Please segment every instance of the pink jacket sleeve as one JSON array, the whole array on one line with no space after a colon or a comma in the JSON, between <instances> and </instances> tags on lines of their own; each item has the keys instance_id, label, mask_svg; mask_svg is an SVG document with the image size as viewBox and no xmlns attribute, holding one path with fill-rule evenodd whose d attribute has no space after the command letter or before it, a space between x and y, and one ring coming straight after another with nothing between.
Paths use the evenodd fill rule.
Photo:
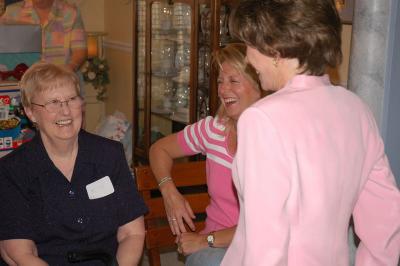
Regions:
<instances>
[{"instance_id":1,"label":"pink jacket sleeve","mask_svg":"<svg viewBox=\"0 0 400 266\"><path fill-rule=\"evenodd\" d=\"M231 245L237 245L228 251L232 252L238 252L242 254L241 261L226 261L225 265L286 265L288 256L289 228L288 199L290 191L290 175L287 158L282 140L266 115L254 108L249 108L240 118L238 126L238 143L236 176L238 177L236 184L239 195L242 199L240 225L236 233L240 234ZM238 255L228 256L236 260ZM265 178L265 173L268 173L268 178Z\"/></svg>"},{"instance_id":2,"label":"pink jacket sleeve","mask_svg":"<svg viewBox=\"0 0 400 266\"><path fill-rule=\"evenodd\" d=\"M400 246L400 194L396 186L394 177L390 169L387 158L383 153L383 143L382 146L382 156L377 160L375 165L369 174L368 179L360 194L353 213L355 231L361 241L358 248L356 256L356 266L396 266L399 260Z\"/></svg>"},{"instance_id":3,"label":"pink jacket sleeve","mask_svg":"<svg viewBox=\"0 0 400 266\"><path fill-rule=\"evenodd\" d=\"M366 150L363 175L366 180L364 184L360 189L360 193L353 211L353 216L355 231L360 240L356 256L356 266L394 266L398 265L400 250L400 192L396 185L395 179L389 165L384 149L384 144L379 134L379 131L373 118L371 116L367 122L369 129L369 134L365 135Z\"/></svg>"}]
</instances>

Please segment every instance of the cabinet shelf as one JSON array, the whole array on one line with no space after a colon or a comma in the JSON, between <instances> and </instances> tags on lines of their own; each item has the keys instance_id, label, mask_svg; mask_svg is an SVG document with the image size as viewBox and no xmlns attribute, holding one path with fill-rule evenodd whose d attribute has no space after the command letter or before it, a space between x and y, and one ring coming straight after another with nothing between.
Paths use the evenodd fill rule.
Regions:
<instances>
[{"instance_id":1,"label":"cabinet shelf","mask_svg":"<svg viewBox=\"0 0 400 266\"><path fill-rule=\"evenodd\" d=\"M188 114L173 112L164 112L160 110L154 111L153 109L151 113L152 115L156 115L165 119L177 122L184 124L188 124L189 123Z\"/></svg>"},{"instance_id":2,"label":"cabinet shelf","mask_svg":"<svg viewBox=\"0 0 400 266\"><path fill-rule=\"evenodd\" d=\"M172 69L170 70L154 70L152 73L153 76L163 78L172 78L178 76L178 71L176 69Z\"/></svg>"}]
</instances>

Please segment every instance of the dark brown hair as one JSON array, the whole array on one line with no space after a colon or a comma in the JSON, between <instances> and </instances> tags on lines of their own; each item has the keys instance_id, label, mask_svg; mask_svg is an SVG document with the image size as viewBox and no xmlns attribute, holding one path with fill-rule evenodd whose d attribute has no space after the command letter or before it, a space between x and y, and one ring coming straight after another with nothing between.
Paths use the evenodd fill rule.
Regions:
<instances>
[{"instance_id":1,"label":"dark brown hair","mask_svg":"<svg viewBox=\"0 0 400 266\"><path fill-rule=\"evenodd\" d=\"M234 36L266 55L271 57L292 58L298 59L301 72L319 76L324 74L326 66L334 67L341 63L342 58L341 45L341 22L334 4L333 0L246 0L239 3L230 20L230 29Z\"/></svg>"}]
</instances>

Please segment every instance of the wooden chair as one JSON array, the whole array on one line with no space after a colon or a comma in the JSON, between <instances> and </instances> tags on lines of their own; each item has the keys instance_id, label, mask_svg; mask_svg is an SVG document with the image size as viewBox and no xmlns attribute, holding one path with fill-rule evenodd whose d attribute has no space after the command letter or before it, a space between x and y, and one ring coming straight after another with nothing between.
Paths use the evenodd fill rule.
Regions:
<instances>
[{"instance_id":1,"label":"wooden chair","mask_svg":"<svg viewBox=\"0 0 400 266\"><path fill-rule=\"evenodd\" d=\"M161 266L160 255L160 248L176 247L175 241L175 237L172 233L168 224L167 218L162 197L158 190L158 185L149 166L137 166L135 169L135 177L138 190L142 196L149 209L149 213L145 217L146 234L145 243L145 248L148 254L150 266ZM177 163L173 166L171 175L176 186L188 201L196 216L200 216L205 217L205 210L209 203L209 196L206 190L206 173L204 160L195 162ZM204 226L204 220L195 221L196 231L200 231Z\"/></svg>"}]
</instances>

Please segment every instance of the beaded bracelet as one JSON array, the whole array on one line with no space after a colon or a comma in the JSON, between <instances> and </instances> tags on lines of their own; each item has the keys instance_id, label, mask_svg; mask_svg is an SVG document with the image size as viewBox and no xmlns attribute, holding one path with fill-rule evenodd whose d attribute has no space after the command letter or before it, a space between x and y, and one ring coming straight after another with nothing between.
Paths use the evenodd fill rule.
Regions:
<instances>
[{"instance_id":1,"label":"beaded bracelet","mask_svg":"<svg viewBox=\"0 0 400 266\"><path fill-rule=\"evenodd\" d=\"M161 185L167 182L172 181L174 180L169 176L167 176L163 178L159 181L158 186L161 187Z\"/></svg>"}]
</instances>

